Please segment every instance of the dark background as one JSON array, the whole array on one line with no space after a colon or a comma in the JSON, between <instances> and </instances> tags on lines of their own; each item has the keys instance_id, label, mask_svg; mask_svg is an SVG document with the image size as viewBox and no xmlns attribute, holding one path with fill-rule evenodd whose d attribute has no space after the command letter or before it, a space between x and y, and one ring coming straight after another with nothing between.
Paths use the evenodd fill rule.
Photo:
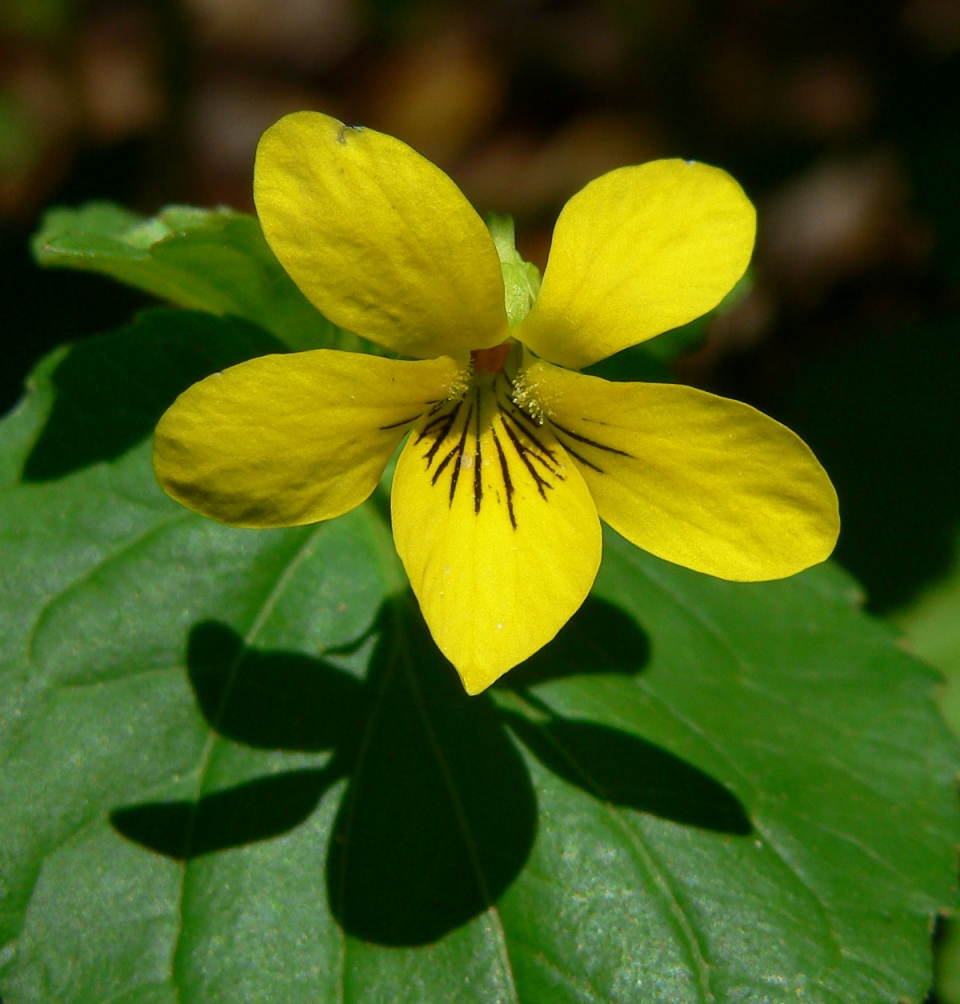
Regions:
<instances>
[{"instance_id":1,"label":"dark background","mask_svg":"<svg viewBox=\"0 0 960 1004\"><path fill-rule=\"evenodd\" d=\"M480 209L514 213L524 254L543 265L553 219L565 199L589 179L615 166L666 155L700 159L731 170L759 205L761 225L754 291L712 329L705 345L677 367L685 381L749 401L790 424L810 442L838 484L845 524L837 556L864 581L874 611L896 610L948 569L960 516L960 193L960 0L567 0L493 0L483 3L403 0L0 0L0 412L13 406L33 361L55 345L108 329L129 317L143 298L97 277L37 270L25 244L45 206L107 197L150 213L169 201L251 209L252 158L260 132L288 110L314 108L398 135L445 168Z\"/></svg>"},{"instance_id":2,"label":"dark background","mask_svg":"<svg viewBox=\"0 0 960 1004\"><path fill-rule=\"evenodd\" d=\"M52 346L116 326L144 301L136 294L89 275L39 271L29 259L26 241L46 205L109 197L150 213L169 201L251 208L252 158L260 132L287 111L311 107L397 135L446 168L479 209L514 213L522 252L543 266L553 219L566 198L592 177L621 164L674 154L722 165L741 181L759 206L761 223L754 291L714 326L704 346L677 366L682 380L749 401L795 427L813 446L837 482L845 520L838 556L860 577L877 612L899 607L948 568L960 515L960 11L960 0L730 0L415 2L407 0L0 0L0 295L3 345L0 410L14 405L31 364Z\"/></svg>"}]
</instances>

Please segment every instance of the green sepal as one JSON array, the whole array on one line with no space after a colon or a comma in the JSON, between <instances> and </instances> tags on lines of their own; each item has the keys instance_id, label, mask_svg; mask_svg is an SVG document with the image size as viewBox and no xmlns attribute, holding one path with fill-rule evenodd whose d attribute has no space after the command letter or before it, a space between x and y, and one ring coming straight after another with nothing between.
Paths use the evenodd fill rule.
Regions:
<instances>
[{"instance_id":1,"label":"green sepal","mask_svg":"<svg viewBox=\"0 0 960 1004\"><path fill-rule=\"evenodd\" d=\"M504 284L506 310L511 328L516 327L528 314L540 291L541 282L539 269L532 263L528 262L521 257L515 246L515 227L513 219L508 215L490 213L484 219L493 239L500 260Z\"/></svg>"}]
</instances>

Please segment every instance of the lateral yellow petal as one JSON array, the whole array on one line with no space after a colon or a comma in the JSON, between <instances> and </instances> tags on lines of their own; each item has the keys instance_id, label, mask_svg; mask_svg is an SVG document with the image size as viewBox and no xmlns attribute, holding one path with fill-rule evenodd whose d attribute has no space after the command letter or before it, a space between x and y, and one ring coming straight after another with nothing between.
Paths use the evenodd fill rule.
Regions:
<instances>
[{"instance_id":1,"label":"lateral yellow petal","mask_svg":"<svg viewBox=\"0 0 960 1004\"><path fill-rule=\"evenodd\" d=\"M670 159L617 169L591 182L567 203L557 221L539 298L515 335L542 357L560 365L578 369L697 318L718 304L745 272L752 253L756 223L755 210L738 183L723 170L699 163Z\"/></svg>"},{"instance_id":2,"label":"lateral yellow petal","mask_svg":"<svg viewBox=\"0 0 960 1004\"><path fill-rule=\"evenodd\" d=\"M387 463L406 431L425 411L443 399L462 376L455 361L444 357L427 361L399 361L330 349L291 354L262 356L203 379L183 393L162 417L155 432L154 467L160 484L170 496L196 512L230 525L261 528L299 525L336 517L361 504L373 491Z\"/></svg>"},{"instance_id":3,"label":"lateral yellow petal","mask_svg":"<svg viewBox=\"0 0 960 1004\"><path fill-rule=\"evenodd\" d=\"M351 127L318 112L299 112L284 117L263 134L257 150L254 183L255 202L266 239L282 265L310 301L331 321L400 353L420 358L461 354L500 343L507 335L503 280L496 250L484 223L449 177L402 142L369 129Z\"/></svg>"},{"instance_id":4,"label":"lateral yellow petal","mask_svg":"<svg viewBox=\"0 0 960 1004\"><path fill-rule=\"evenodd\" d=\"M560 442L579 465L602 518L633 543L662 558L727 580L756 581L786 577L828 558L839 533L838 499L828 476L805 443L790 430L747 405L682 385L617 383L560 369L538 360L519 377L528 397L535 398Z\"/></svg>"},{"instance_id":5,"label":"lateral yellow petal","mask_svg":"<svg viewBox=\"0 0 960 1004\"><path fill-rule=\"evenodd\" d=\"M538 428L510 402L503 374L472 388L460 402L433 409L417 425L399 459L392 491L393 530L396 546L437 646L456 668L468 694L477 694L552 639L583 602L595 579L601 557L601 532L596 510L583 479L548 429Z\"/></svg>"}]
</instances>

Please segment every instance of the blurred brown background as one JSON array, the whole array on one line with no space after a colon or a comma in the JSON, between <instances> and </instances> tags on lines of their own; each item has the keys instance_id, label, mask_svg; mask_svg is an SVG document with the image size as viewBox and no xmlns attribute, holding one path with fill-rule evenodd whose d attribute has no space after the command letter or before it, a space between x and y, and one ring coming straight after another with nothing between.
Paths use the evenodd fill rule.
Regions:
<instances>
[{"instance_id":1,"label":"blurred brown background","mask_svg":"<svg viewBox=\"0 0 960 1004\"><path fill-rule=\"evenodd\" d=\"M594 176L619 165L673 154L730 169L759 204L761 225L753 291L711 329L705 345L678 365L681 379L750 401L796 427L817 450L840 489L845 525L839 556L865 581L875 610L897 608L948 567L960 520L960 292L960 0L565 0L0 0L0 293L4 362L0 372L0 411L14 405L30 365L49 347L121 324L145 299L93 276L40 271L30 262L26 241L46 205L110 197L149 213L166 203L228 204L251 211L252 158L260 132L286 112L311 107L400 136L448 171L478 208L515 214L522 252L543 266L553 219L566 198Z\"/></svg>"}]
</instances>

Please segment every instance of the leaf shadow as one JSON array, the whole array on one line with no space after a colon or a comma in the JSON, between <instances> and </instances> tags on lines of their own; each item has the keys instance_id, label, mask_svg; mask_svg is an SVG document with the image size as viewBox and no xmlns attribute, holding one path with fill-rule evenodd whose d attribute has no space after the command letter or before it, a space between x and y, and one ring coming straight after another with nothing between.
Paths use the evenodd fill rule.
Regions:
<instances>
[{"instance_id":1,"label":"leaf shadow","mask_svg":"<svg viewBox=\"0 0 960 1004\"><path fill-rule=\"evenodd\" d=\"M132 323L112 333L82 341L71 346L49 377L55 394L50 414L24 465L23 479L28 482L51 481L98 462L115 460L150 434L161 416L183 390L212 373L250 358L285 349L275 338L253 324L231 317L220 317L201 312L158 308L144 311Z\"/></svg>"},{"instance_id":2,"label":"leaf shadow","mask_svg":"<svg viewBox=\"0 0 960 1004\"><path fill-rule=\"evenodd\" d=\"M467 698L454 671L435 646L411 595L389 598L378 615L365 680L340 669L332 652L325 658L249 648L231 628L213 621L195 625L187 640L188 675L202 713L217 734L255 748L333 753L327 764L259 777L191 800L117 807L109 818L122 836L180 861L282 835L307 820L333 783L347 777L327 850L326 873L329 908L347 933L367 941L394 946L429 944L477 916L493 905L523 869L535 842L538 816L537 799L522 752L524 746L558 777L598 798L689 825L735 834L751 832L746 814L732 794L704 773L651 743L594 723L572 721L539 710L536 722L499 708L489 695ZM644 666L649 649L642 631L620 611L599 600L590 600L549 653L523 667L517 681L527 686L576 671L636 673ZM526 703L533 708L537 699L524 691Z\"/></svg>"}]
</instances>

